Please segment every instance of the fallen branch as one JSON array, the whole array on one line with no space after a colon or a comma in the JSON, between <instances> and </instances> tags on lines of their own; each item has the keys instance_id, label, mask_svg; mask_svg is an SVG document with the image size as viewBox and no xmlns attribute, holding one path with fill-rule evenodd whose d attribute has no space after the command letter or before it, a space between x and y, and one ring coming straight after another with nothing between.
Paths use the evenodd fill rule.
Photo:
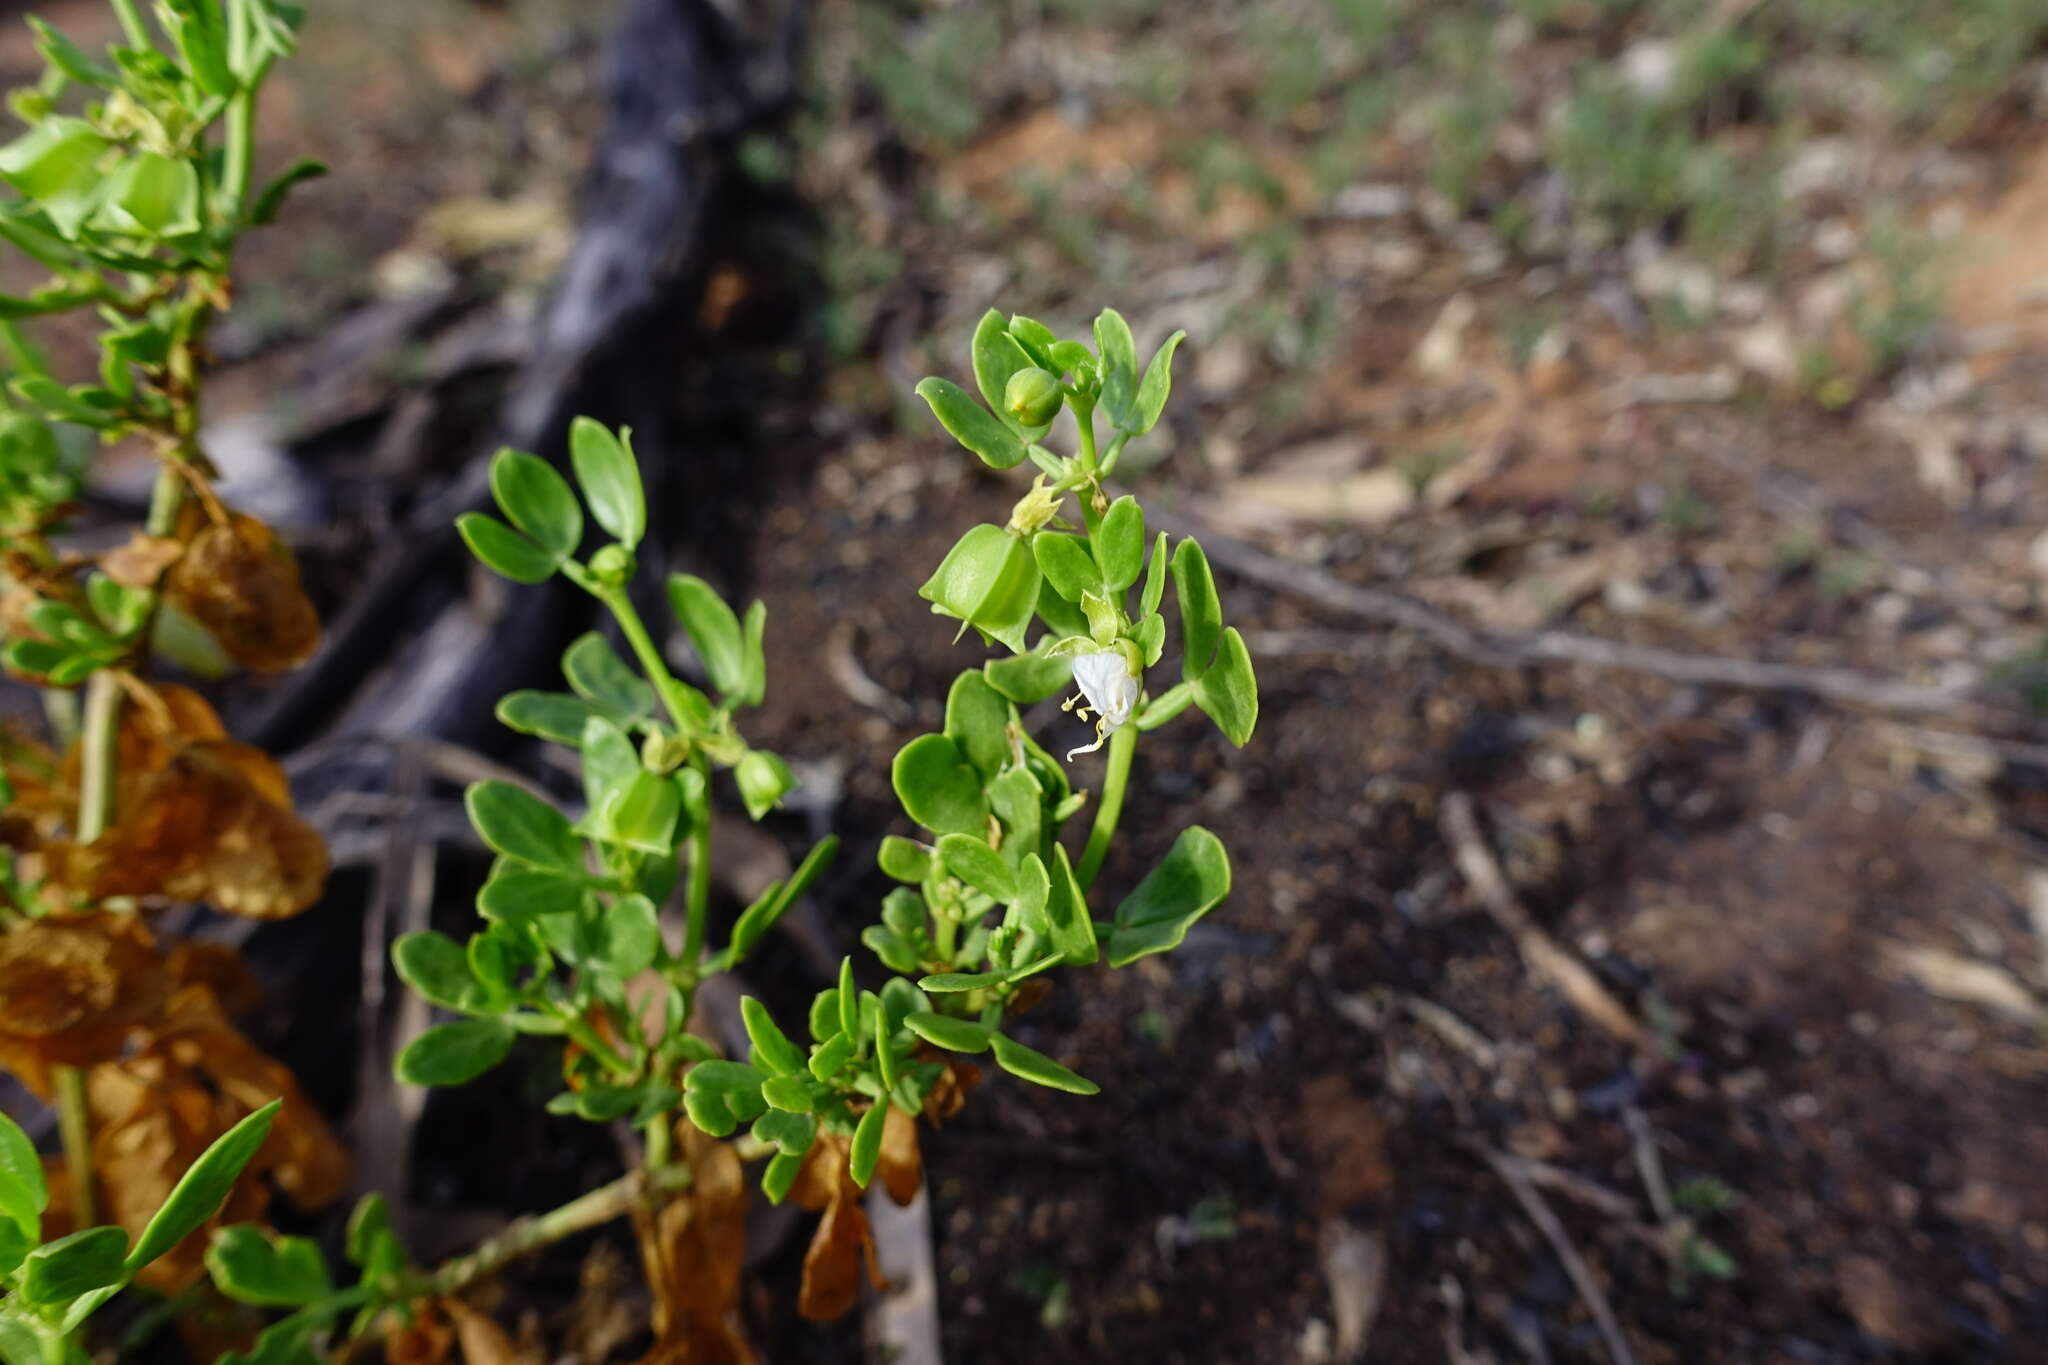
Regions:
<instances>
[{"instance_id":1,"label":"fallen branch","mask_svg":"<svg viewBox=\"0 0 2048 1365\"><path fill-rule=\"evenodd\" d=\"M1974 686L1930 686L1873 676L1848 668L1799 666L1685 652L1557 631L1492 631L1470 626L1416 599L1392 590L1343 582L1317 568L1279 558L1174 514L1154 514L1154 524L1177 535L1197 532L1210 561L1252 581L1305 598L1346 614L1410 629L1457 656L1491 667L1518 667L1541 663L1570 663L1661 677L1681 684L1807 694L1847 706L1899 715L1940 715L1954 721L1971 714L1983 725L2024 723L2020 714L1986 705L1974 697Z\"/></svg>"},{"instance_id":2,"label":"fallen branch","mask_svg":"<svg viewBox=\"0 0 2048 1365\"><path fill-rule=\"evenodd\" d=\"M1635 1365L1634 1358L1606 1296L1584 1260L1578 1254L1562 1224L1515 1160L1476 1141L1465 1145L1484 1160L1508 1186L1532 1222L1558 1258L1592 1316L1614 1365Z\"/></svg>"},{"instance_id":3,"label":"fallen branch","mask_svg":"<svg viewBox=\"0 0 2048 1365\"><path fill-rule=\"evenodd\" d=\"M1498 924L1512 937L1528 969L1558 987L1575 1007L1617 1038L1645 1052L1653 1052L1653 1037L1583 964L1536 924L1515 896L1478 827L1471 797L1455 791L1444 798L1439 824L1462 876Z\"/></svg>"}]
</instances>

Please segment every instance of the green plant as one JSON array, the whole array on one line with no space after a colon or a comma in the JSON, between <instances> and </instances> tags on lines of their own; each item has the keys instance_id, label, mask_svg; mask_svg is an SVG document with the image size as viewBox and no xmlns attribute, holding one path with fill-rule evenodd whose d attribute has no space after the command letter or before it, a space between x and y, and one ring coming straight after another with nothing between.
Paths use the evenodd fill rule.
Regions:
<instances>
[{"instance_id":1,"label":"green plant","mask_svg":"<svg viewBox=\"0 0 2048 1365\"><path fill-rule=\"evenodd\" d=\"M464 942L430 930L401 938L392 958L408 985L457 1019L430 1027L399 1054L398 1079L420 1085L462 1085L505 1060L521 1035L560 1039L565 1083L550 1112L635 1126L645 1137L642 1168L434 1273L413 1272L369 1204L350 1239L360 1283L336 1289L311 1251L241 1228L218 1234L208 1264L230 1298L296 1309L267 1332L256 1360L301 1362L347 1311L356 1332L458 1288L520 1251L650 1202L682 1211L695 1263L739 1264L744 1204L709 1205L714 1187L731 1193L742 1161L759 1161L765 1194L824 1211L798 1308L828 1318L850 1306L867 1225L855 1195L879 1174L899 1198L915 1187L915 1118L957 1108L975 1055L1032 1084L1086 1096L1098 1086L1005 1030L1008 1015L1059 965L1119 966L1173 948L1230 890L1223 843L1200 826L1181 831L1163 860L1098 919L1089 899L1123 815L1137 738L1194 706L1241 746L1257 721L1256 681L1241 635L1225 625L1209 565L1194 540L1148 539L1139 503L1105 488L1129 442L1155 426L1168 397L1177 332L1140 373L1129 326L1105 310L1088 345L991 311L973 335L973 373L984 404L942 377L916 387L948 433L996 469L1032 462L1041 472L1004 525L969 529L919 591L934 611L1005 651L953 682L941 731L912 739L893 760L893 787L922 836L884 838L878 864L897 883L860 939L893 976L865 990L852 957L808 1009L806 1043L752 996L740 1002L750 1053L729 1059L690 1026L704 981L745 964L774 924L830 865L839 845L828 837L713 943L709 920L713 784L728 779L755 820L777 807L794 784L787 764L743 739L736 717L765 696L764 604L737 613L702 579L672 575L667 602L705 667L710 694L676 677L627 593L648 515L628 435L579 418L570 433L574 483L533 455L504 450L491 466L499 518L472 512L457 523L471 550L491 569L522 584L563 576L611 611L631 662L594 633L574 642L562 660L568 693L513 692L497 710L507 726L579 753L585 794L579 819L522 785L488 780L468 790L470 819L498 859L476 899L482 926ZM1025 730L1018 708L1072 687L1094 737L1066 757L1108 748L1105 776L1093 801ZM655 1281L663 1339L680 1350L731 1344L734 1274L727 1295ZM1166 648L1165 591L1170 577L1180 609L1181 680L1152 696L1144 682ZM1080 448L1062 457L1041 444L1062 408L1074 412ZM644 1223L643 1249L652 1268L676 1253L659 1212ZM1065 823L1092 806L1093 823L1077 852L1060 840ZM661 910L681 883L680 935L665 930ZM583 557L588 519L605 542Z\"/></svg>"},{"instance_id":2,"label":"green plant","mask_svg":"<svg viewBox=\"0 0 2048 1365\"><path fill-rule=\"evenodd\" d=\"M41 1228L49 1197L42 1165L29 1138L12 1119L0 1113L0 1291L0 1359L11 1365L81 1365L90 1358L76 1341L79 1326L141 1270L160 1258L213 1216L267 1137L281 1102L271 1101L225 1132L191 1165L134 1240L120 1227L95 1225L45 1243Z\"/></svg>"},{"instance_id":3,"label":"green plant","mask_svg":"<svg viewBox=\"0 0 2048 1365\"><path fill-rule=\"evenodd\" d=\"M0 664L39 692L54 748L12 724L0 736L0 786L10 830L0 850L0 1064L56 1110L71 1223L95 1256L164 1224L157 1210L186 1163L275 1095L280 1136L237 1184L232 1216L252 1218L266 1206L268 1174L310 1208L346 1184L346 1156L289 1074L235 1031L219 996L241 964L221 949L210 980L191 969L207 948L159 941L147 915L172 902L198 902L261 919L295 914L317 898L328 870L324 843L291 809L284 772L264 753L233 741L198 694L148 677L158 659L200 676L293 668L319 645L319 623L289 553L267 527L221 502L200 434L206 335L233 298L232 260L246 233L272 219L292 187L322 168L303 161L263 186L252 174L257 99L275 62L295 49L299 10L270 0L159 0L150 23L134 0L114 0L118 39L91 53L42 20L29 20L45 71L8 101L28 130L0 146L0 235L43 282L0 303ZM87 555L62 539L95 444L129 441L158 466L146 523L125 542ZM201 1238L125 1255L123 1274L158 1292L181 1293L203 1273ZM36 337L61 316L77 335L93 328L94 360L77 364ZM88 1253L48 1251L31 1266Z\"/></svg>"}]
</instances>

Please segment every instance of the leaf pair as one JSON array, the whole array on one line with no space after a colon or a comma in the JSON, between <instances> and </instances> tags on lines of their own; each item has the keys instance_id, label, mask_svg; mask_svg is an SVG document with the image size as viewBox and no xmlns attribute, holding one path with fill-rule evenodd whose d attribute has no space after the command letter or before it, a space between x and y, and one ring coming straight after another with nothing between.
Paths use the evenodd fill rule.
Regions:
<instances>
[{"instance_id":1,"label":"leaf pair","mask_svg":"<svg viewBox=\"0 0 2048 1365\"><path fill-rule=\"evenodd\" d=\"M500 450L491 463L490 480L494 500L510 525L482 513L468 512L457 519L457 528L474 555L488 567L514 581L530 584L545 581L571 561L583 542L584 512L567 480L551 464L529 453L508 448ZM615 434L591 419L579 417L571 426L571 462L592 515L629 556L644 535L646 520L644 493L626 429Z\"/></svg>"}]
</instances>

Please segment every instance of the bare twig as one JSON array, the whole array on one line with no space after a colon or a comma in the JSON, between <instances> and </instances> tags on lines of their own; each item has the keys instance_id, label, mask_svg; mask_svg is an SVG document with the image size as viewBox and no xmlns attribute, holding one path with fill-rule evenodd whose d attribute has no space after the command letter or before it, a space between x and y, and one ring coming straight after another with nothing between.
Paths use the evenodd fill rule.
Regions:
<instances>
[{"instance_id":1,"label":"bare twig","mask_svg":"<svg viewBox=\"0 0 2048 1365\"><path fill-rule=\"evenodd\" d=\"M1557 631L1490 631L1467 625L1418 600L1392 590L1344 582L1315 567L1285 560L1196 524L1181 514L1162 512L1152 518L1158 526L1178 534L1198 530L1210 561L1248 579L1351 615L1412 630L1450 653L1492 667L1517 667L1543 663L1570 663L1661 677L1681 684L1807 694L1846 706L1902 715L1938 715L1949 721L1988 725L2021 723L2023 716L1976 701L1974 686L1931 686L1877 677L1847 668L1808 667L1684 652Z\"/></svg>"},{"instance_id":2,"label":"bare twig","mask_svg":"<svg viewBox=\"0 0 2048 1365\"><path fill-rule=\"evenodd\" d=\"M1634 1365L1634 1357L1602 1288L1573 1245L1564 1227L1516 1160L1480 1143L1467 1143L1468 1148L1483 1159L1508 1186L1527 1215L1558 1258L1590 1312L1615 1365Z\"/></svg>"},{"instance_id":3,"label":"bare twig","mask_svg":"<svg viewBox=\"0 0 2048 1365\"><path fill-rule=\"evenodd\" d=\"M1632 1141L1633 1156L1653 1210L1661 1223L1668 1225L1676 1223L1680 1216L1672 1198L1658 1149L1656 1135L1644 1113L1637 1106L1629 1105L1624 1109L1624 1120Z\"/></svg>"},{"instance_id":4,"label":"bare twig","mask_svg":"<svg viewBox=\"0 0 2048 1365\"><path fill-rule=\"evenodd\" d=\"M1465 880L1496 921L1513 939L1529 970L1557 986L1575 1006L1617 1038L1647 1053L1653 1050L1652 1036L1582 963L1535 923L1515 896L1480 831L1469 794L1454 792L1444 798L1439 824Z\"/></svg>"}]
</instances>

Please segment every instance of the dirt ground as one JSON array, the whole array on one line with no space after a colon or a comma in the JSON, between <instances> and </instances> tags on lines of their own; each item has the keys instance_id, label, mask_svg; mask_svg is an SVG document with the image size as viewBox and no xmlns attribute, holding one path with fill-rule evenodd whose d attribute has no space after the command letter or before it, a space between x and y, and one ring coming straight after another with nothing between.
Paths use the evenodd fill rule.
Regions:
<instances>
[{"instance_id":1,"label":"dirt ground","mask_svg":"<svg viewBox=\"0 0 2048 1365\"><path fill-rule=\"evenodd\" d=\"M1278 556L1293 581L1253 581L1216 552L1223 596L1259 667L1261 723L1242 752L1190 714L1142 745L1112 895L1199 821L1232 848L1234 893L1173 955L1070 973L1018 1036L1102 1083L1089 1101L999 1080L926 1143L947 1360L958 1362L2017 1362L2048 1358L2048 750L2039 746L2048 514L2048 246L2039 46L1967 117L1881 125L1820 108L1783 159L1782 239L1720 255L1685 234L1699 205L1642 222L1508 229L1546 193L1547 154L1524 145L1571 72L1614 66L1665 28L1658 6L1472 6L1516 77L1461 206L1438 175L1448 151L1395 120L1330 145L1363 67L1275 91L1299 5L1250 6L1284 41L1245 38L1229 5L1193 4L1171 24L1142 6L978 6L821 4L801 107L737 147L745 179L698 319L708 342L677 392L700 437L686 517L706 530L693 568L769 605L770 694L748 737L791 758L814 797L772 829L793 850L827 818L850 846L818 908L847 945L884 887L871 853L901 822L887 779L894 750L939 722L946 683L983 656L928 615L914 591L966 523L1003 520L1020 486L975 467L908 399L922 374L962 375L972 321L991 303L1078 335L1099 306L1120 307L1147 346L1188 328L1167 427L1131 453L1131 483L1204 536ZM423 431L462 429L500 371L431 385L419 377L427 326L383 332L343 393L309 369L340 319L386 318L425 281L453 280L458 318L525 306L560 258L593 109L592 43L545 10L444 7L352 31L350 44L386 58L373 89L340 81L355 57L311 53L285 95L291 143L332 141L337 170L250 268L223 401L316 448L309 467L397 482L445 473ZM1581 664L1481 662L1327 603L1327 582L1395 589L1456 620L1969 691L1969 702L1917 714ZM610 1156L556 1119L510 1124L492 1092L428 1110L414 1197L444 1240L569 1191ZM499 1305L542 1309L544 1338L630 1360L637 1312L618 1241L597 1239L529 1269ZM801 1238L767 1257L748 1308L770 1360L859 1360L858 1330L792 1327L786 1309ZM1448 833L1465 805L1528 920L1519 939L1478 893ZM337 599L377 526L309 528L300 549ZM1737 99L1687 125L1716 146L1761 142L1771 120ZM1622 1038L1546 972L1538 935L1621 1007ZM481 1172L452 1132L503 1122L506 1176ZM800 1001L818 986L791 953L762 991ZM1915 227L1942 268L1885 239L1880 202ZM1416 7L1397 5L1395 52L1436 51ZM1801 80L1839 55L1771 33ZM1030 718L1053 748L1076 724L1050 706ZM585 1319L625 1302L610 1336Z\"/></svg>"}]
</instances>

